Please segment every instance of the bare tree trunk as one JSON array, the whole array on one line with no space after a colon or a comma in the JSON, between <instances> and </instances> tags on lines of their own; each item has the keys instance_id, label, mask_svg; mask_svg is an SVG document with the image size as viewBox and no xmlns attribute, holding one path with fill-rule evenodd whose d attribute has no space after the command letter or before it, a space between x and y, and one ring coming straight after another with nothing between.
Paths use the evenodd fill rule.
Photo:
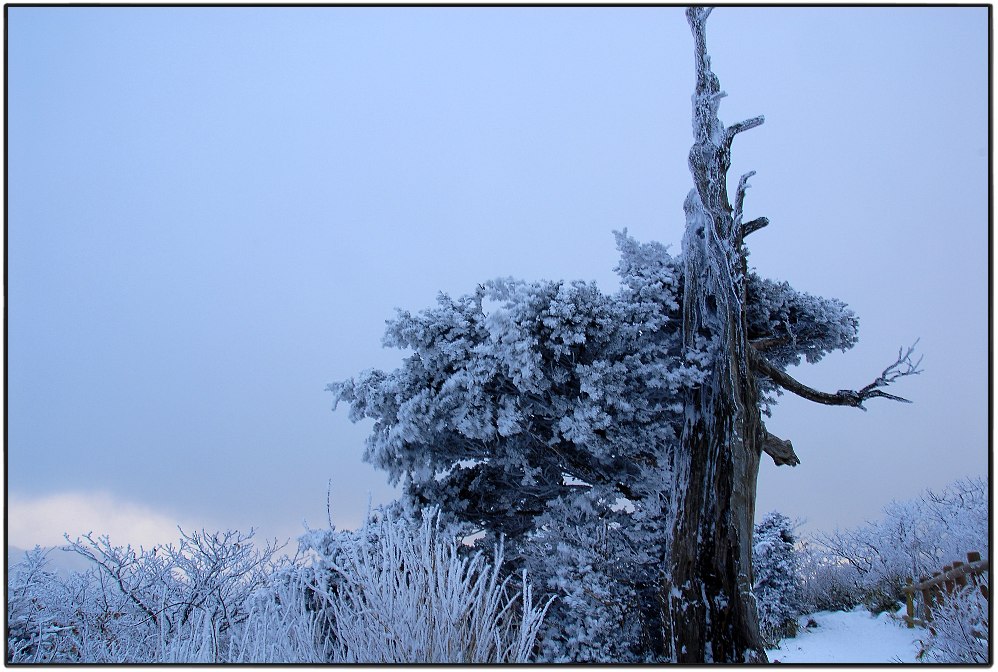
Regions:
<instances>
[{"instance_id":1,"label":"bare tree trunk","mask_svg":"<svg viewBox=\"0 0 998 672\"><path fill-rule=\"evenodd\" d=\"M694 144L689 155L695 186L685 202L683 330L686 357L701 361L708 371L705 381L687 395L683 434L675 465L678 491L671 545L671 581L663 598L669 606L671 649L677 662L766 662L752 589L751 559L757 472L766 434L761 418L756 381L750 368L745 311L745 260L742 243L741 205L748 175L740 182L734 209L728 201L726 175L730 162L730 145L735 133L762 124L761 117L725 129L717 117L718 100L723 96L706 54L704 30L708 9L691 7L687 12L696 45L697 87L694 96Z\"/></svg>"},{"instance_id":2,"label":"bare tree trunk","mask_svg":"<svg viewBox=\"0 0 998 672\"><path fill-rule=\"evenodd\" d=\"M910 404L908 400L882 390L900 378L919 374L921 359L913 360L914 346L899 350L897 359L863 388L826 393L806 386L765 358L766 342L749 343L747 336L746 289L747 265L743 237L769 224L765 217L743 223L743 203L751 172L740 178L733 205L728 201L727 180L732 142L736 134L764 123L761 116L724 127L717 115L722 92L706 51L705 24L711 8L691 7L686 11L695 43L696 87L693 98L694 143L688 158L695 185L685 202L683 329L684 357L706 369L706 380L686 394L684 425L680 445L673 459L676 488L669 562L672 575L662 585L660 599L666 613L665 647L678 662L767 662L759 630L751 563L757 478L761 452L767 452L777 465L799 463L791 442L769 434L762 421L756 375L764 376L780 387L817 403L865 408L864 402L877 397Z\"/></svg>"},{"instance_id":3,"label":"bare tree trunk","mask_svg":"<svg viewBox=\"0 0 998 672\"><path fill-rule=\"evenodd\" d=\"M685 345L695 352L708 347L709 371L706 381L687 396L684 428L676 465L678 496L671 548L672 583L670 593L672 648L677 661L688 663L706 662L765 661L752 589L751 555L757 476L764 435L755 381L747 366L746 330L741 313L726 294L732 285L725 286L710 258L719 251L696 254L694 247L709 248L704 236L697 234L697 216L688 225L684 248L687 281L684 308Z\"/></svg>"}]
</instances>

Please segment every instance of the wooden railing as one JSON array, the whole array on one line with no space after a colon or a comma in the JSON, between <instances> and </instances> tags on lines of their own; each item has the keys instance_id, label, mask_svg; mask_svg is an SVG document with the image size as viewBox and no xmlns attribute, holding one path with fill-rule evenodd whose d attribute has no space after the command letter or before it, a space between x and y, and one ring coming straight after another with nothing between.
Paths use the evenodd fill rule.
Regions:
<instances>
[{"instance_id":1,"label":"wooden railing","mask_svg":"<svg viewBox=\"0 0 998 672\"><path fill-rule=\"evenodd\" d=\"M982 560L979 552L968 552L966 563L957 561L950 565L944 566L942 572L934 572L931 577L922 576L917 584L910 577L903 591L906 595L906 614L904 618L910 629L918 625L926 628L932 620L932 609L943 602L949 594L968 585L976 585L984 597L989 600L988 579L981 576L989 571L989 559ZM916 603L921 613L916 616Z\"/></svg>"}]
</instances>

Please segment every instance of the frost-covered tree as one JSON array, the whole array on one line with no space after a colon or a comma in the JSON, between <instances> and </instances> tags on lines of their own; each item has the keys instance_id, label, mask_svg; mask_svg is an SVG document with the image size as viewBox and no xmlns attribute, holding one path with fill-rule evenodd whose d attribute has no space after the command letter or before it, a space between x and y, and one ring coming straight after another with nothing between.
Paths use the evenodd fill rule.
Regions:
<instances>
[{"instance_id":1,"label":"frost-covered tree","mask_svg":"<svg viewBox=\"0 0 998 672\"><path fill-rule=\"evenodd\" d=\"M677 439L679 390L699 377L697 366L679 362L678 301L680 286L677 263L661 245L639 243L619 233L621 290L609 296L592 284L503 280L481 284L475 293L455 299L441 294L437 307L415 315L402 311L388 326L384 343L414 351L394 372L371 371L329 387L351 406L350 417L375 419L365 457L403 486L404 497L414 512L432 503L473 531L484 530L490 539L504 534L511 563L529 567L532 575L566 598L564 568L590 566L583 557L593 551L587 538L611 528L613 565L594 565L591 578L610 587L608 595L579 597L592 612L555 602L553 623L565 619L567 629L586 630L585 642L547 632L543 635L551 658L573 656L577 646L604 652L621 633L610 620L593 621L597 599L613 604L608 609L618 614L633 593L644 596L626 616L645 631L656 631L645 644L634 643L635 652L661 646L662 634L656 596L665 555L664 515L672 489L668 462ZM544 548L554 549L561 559L553 561Z\"/></svg>"},{"instance_id":2,"label":"frost-covered tree","mask_svg":"<svg viewBox=\"0 0 998 672\"><path fill-rule=\"evenodd\" d=\"M797 462L790 443L769 434L762 420L766 389L781 388L818 403L863 408L866 401L878 397L906 401L882 390L894 380L918 371L910 349L863 389L824 393L802 384L786 373L786 363L768 349L795 341L795 324L787 322L788 335L773 338L753 332L746 236L769 223L765 218L745 220L743 206L750 173L740 177L732 204L729 199L727 177L734 136L764 123L760 116L725 127L718 117L719 104L724 95L707 53L704 27L711 8L693 7L686 11L694 40L696 83L693 99L694 143L688 156L694 184L685 202L686 228L683 241L684 285L682 333L685 359L704 363L705 379L685 392L683 428L673 467L678 493L670 551L671 580L663 585L663 599L669 600L671 649L677 662L766 661L752 589L751 552L758 469L761 453L777 445L788 453L785 463ZM844 313L824 301L817 326L843 325ZM831 343L844 348L851 345L854 335L833 328ZM809 362L819 358L826 343L804 353ZM769 285L776 295L791 288Z\"/></svg>"},{"instance_id":3,"label":"frost-covered tree","mask_svg":"<svg viewBox=\"0 0 998 672\"><path fill-rule=\"evenodd\" d=\"M716 115L722 94L706 53L704 25L710 9L693 7L687 14L694 36L697 77L690 165L695 186L685 201L686 229L680 258L655 243L640 244L619 233L621 290L608 296L593 284L496 280L456 299L441 294L437 307L414 315L404 311L388 324L384 344L412 351L395 372L371 371L329 386L337 401L349 403L351 420L374 419L364 456L403 488L403 498L414 511L431 504L472 530L508 537L511 563L534 566L534 576L575 608L555 607L542 640L551 659L718 661L766 660L752 588L752 534L759 460L765 451L779 466L799 463L791 442L769 434L762 420L780 391L787 390L821 404L861 407L873 397L903 400L882 390L899 377L918 372L910 348L865 388L825 394L790 378L786 368L856 343L857 318L841 301L810 296L749 271L744 237L769 223L764 217L744 222L743 207L749 174L740 178L732 205L726 182L733 136L763 123L762 116L725 128ZM587 588L573 587L573 577L588 575Z\"/></svg>"},{"instance_id":4,"label":"frost-covered tree","mask_svg":"<svg viewBox=\"0 0 998 672\"><path fill-rule=\"evenodd\" d=\"M760 630L768 649L776 645L782 638L796 636L797 618L802 612L802 590L800 570L800 560L794 523L787 516L775 511L768 514L755 528L753 547L754 594L758 605Z\"/></svg>"}]
</instances>

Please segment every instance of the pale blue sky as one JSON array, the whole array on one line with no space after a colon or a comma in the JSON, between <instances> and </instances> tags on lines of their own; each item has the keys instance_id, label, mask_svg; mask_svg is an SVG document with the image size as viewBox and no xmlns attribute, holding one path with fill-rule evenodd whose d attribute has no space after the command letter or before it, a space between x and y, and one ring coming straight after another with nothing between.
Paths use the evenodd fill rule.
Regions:
<instances>
[{"instance_id":1,"label":"pale blue sky","mask_svg":"<svg viewBox=\"0 0 998 672\"><path fill-rule=\"evenodd\" d=\"M680 246L690 133L693 46L680 8L68 8L8 7L8 516L13 544L56 543L38 530L105 531L138 542L140 524L249 528L284 538L325 522L326 482L332 478L334 519L352 526L368 503L391 498L384 476L360 461L367 425L352 426L323 387L368 367L393 367L402 355L379 347L385 320L396 308L430 307L438 290L465 293L492 276L596 280L609 291L615 287L613 229ZM800 380L827 390L863 386L919 335L926 373L897 387L915 406L871 402L868 414L784 398L768 427L794 443L803 463L795 469L763 467L758 510L778 509L817 528L856 524L891 500L987 470L988 21L985 8L720 8L708 22L708 45L725 91L720 117L727 123L764 113L767 123L735 140L733 175L756 169L745 211L773 222L750 238L751 261L762 275L847 302L860 316L860 342L853 351L795 371Z\"/></svg>"}]
</instances>

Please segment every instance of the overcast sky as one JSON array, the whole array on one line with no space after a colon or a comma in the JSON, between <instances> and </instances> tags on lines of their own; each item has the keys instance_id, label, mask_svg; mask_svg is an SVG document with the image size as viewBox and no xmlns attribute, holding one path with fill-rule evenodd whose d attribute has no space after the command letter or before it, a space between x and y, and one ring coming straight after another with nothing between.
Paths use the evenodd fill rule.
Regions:
<instances>
[{"instance_id":1,"label":"overcast sky","mask_svg":"<svg viewBox=\"0 0 998 672\"><path fill-rule=\"evenodd\" d=\"M148 544L176 539L175 526L249 529L283 539L325 524L327 480L336 524L353 527L366 507L394 497L383 476L360 460L369 424L353 426L323 387L369 367L394 368L404 353L380 348L384 324L397 307L413 310L432 305L438 291L461 294L492 277L596 280L607 292L616 289L614 229L680 247L691 138L692 42L680 8L8 8L8 542L21 547L59 543L63 531L110 533L114 542ZM875 518L884 504L966 476L985 475L988 462L988 17L986 8L720 8L708 21L708 48L725 92L719 116L728 124L763 113L767 122L734 141L732 175L756 169L745 217L767 216L772 224L750 238L751 262L761 274L849 304L860 317L860 341L853 350L793 371L799 380L826 391L864 386L919 336L924 372L891 390L914 400L913 406L873 399L867 413L784 397L768 424L771 432L793 441L802 463L794 469L765 462L760 476L758 513L776 509L822 530Z\"/></svg>"}]
</instances>

